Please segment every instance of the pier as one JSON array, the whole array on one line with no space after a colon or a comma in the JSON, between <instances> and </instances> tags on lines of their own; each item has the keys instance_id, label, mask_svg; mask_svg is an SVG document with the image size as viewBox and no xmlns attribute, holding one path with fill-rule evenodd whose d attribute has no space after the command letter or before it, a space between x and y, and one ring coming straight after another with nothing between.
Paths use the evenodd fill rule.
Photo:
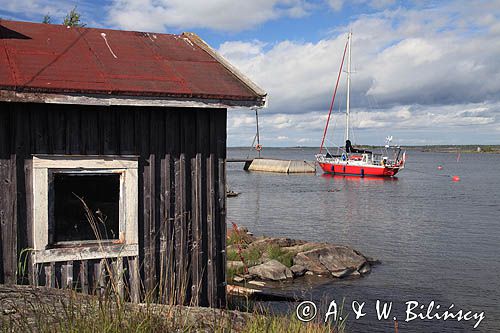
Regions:
<instances>
[{"instance_id":1,"label":"pier","mask_svg":"<svg viewBox=\"0 0 500 333\"><path fill-rule=\"evenodd\" d=\"M316 170L314 162L310 162L301 160L287 160L264 158L257 158L253 159L247 158L232 158L225 161L230 162L234 162L245 163L244 170L249 171L262 171L266 172L287 173L315 173Z\"/></svg>"}]
</instances>

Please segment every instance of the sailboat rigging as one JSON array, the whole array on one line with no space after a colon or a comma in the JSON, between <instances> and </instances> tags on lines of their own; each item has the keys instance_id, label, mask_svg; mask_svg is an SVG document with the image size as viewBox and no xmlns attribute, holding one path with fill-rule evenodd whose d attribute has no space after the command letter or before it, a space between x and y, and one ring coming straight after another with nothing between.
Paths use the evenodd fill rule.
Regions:
<instances>
[{"instance_id":1,"label":"sailboat rigging","mask_svg":"<svg viewBox=\"0 0 500 333\"><path fill-rule=\"evenodd\" d=\"M391 146L392 136L386 138L386 142L383 153L378 154L367 150L353 148L350 138L349 128L350 124L350 95L351 73L351 50L352 32L349 32L343 54L339 72L336 83L322 139L319 153L315 156L318 163L325 173L336 174L367 176L392 177L404 168L406 159L406 152L401 153L401 146ZM343 149L339 147L337 154L332 154L324 146L325 140L338 86L344 63L347 51L347 67L346 71L347 79L346 110L345 145ZM323 148L326 149L326 154L323 154Z\"/></svg>"}]
</instances>

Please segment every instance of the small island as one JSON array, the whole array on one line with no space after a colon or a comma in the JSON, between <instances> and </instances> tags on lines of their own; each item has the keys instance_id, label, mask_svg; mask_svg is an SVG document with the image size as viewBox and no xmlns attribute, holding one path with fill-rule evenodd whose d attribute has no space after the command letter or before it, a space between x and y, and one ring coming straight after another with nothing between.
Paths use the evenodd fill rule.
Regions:
<instances>
[{"instance_id":1,"label":"small island","mask_svg":"<svg viewBox=\"0 0 500 333\"><path fill-rule=\"evenodd\" d=\"M316 276L331 279L358 278L371 272L372 266L380 262L364 255L358 251L348 246L325 243L309 242L287 238L265 237L256 237L244 227L235 227L228 231L227 246L227 280L230 285L240 285L248 283L259 286L278 281L285 282L300 278L304 276ZM241 292L241 288L235 288L236 292Z\"/></svg>"}]
</instances>

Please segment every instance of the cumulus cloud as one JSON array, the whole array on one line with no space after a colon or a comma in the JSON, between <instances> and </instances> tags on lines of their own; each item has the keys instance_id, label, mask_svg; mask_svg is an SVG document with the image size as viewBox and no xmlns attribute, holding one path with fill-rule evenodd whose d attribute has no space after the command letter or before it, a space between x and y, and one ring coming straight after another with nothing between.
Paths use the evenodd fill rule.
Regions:
<instances>
[{"instance_id":1,"label":"cumulus cloud","mask_svg":"<svg viewBox=\"0 0 500 333\"><path fill-rule=\"evenodd\" d=\"M395 135L398 144L418 144L431 143L438 144L453 143L460 144L478 142L485 139L494 140L500 130L500 102L483 102L479 103L441 105L428 106L424 105L399 105L384 109L368 110L364 108L354 108L351 119L355 126L351 133L353 142L358 143L384 144L384 140L387 135ZM278 113L260 113L260 126L261 142L268 146L295 146L300 145L319 146L326 121L327 115L323 112L312 111L303 113L290 114ZM249 146L254 138L256 130L255 119L244 112L229 112L228 119L228 131L229 141L232 146ZM341 145L344 139L345 114L337 112L333 112L327 139L328 146ZM477 125L483 130L478 132ZM458 131L462 134L453 136Z\"/></svg>"},{"instance_id":2,"label":"cumulus cloud","mask_svg":"<svg viewBox=\"0 0 500 333\"><path fill-rule=\"evenodd\" d=\"M395 4L396 0L352 0L346 3L350 4L359 5L363 5L368 4L370 7L378 9L382 9L388 7ZM326 0L327 4L335 11L340 11L343 7L346 1L342 0Z\"/></svg>"},{"instance_id":3,"label":"cumulus cloud","mask_svg":"<svg viewBox=\"0 0 500 333\"><path fill-rule=\"evenodd\" d=\"M336 11L340 11L342 9L343 3L345 1L341 0L327 0L328 3L331 8Z\"/></svg>"},{"instance_id":4,"label":"cumulus cloud","mask_svg":"<svg viewBox=\"0 0 500 333\"><path fill-rule=\"evenodd\" d=\"M40 17L40 21L45 14L49 13L55 16L61 16L67 12L67 10L74 7L61 1L55 0L56 1L44 0L37 1L29 0L22 0L16 1L0 0L0 6L1 10L7 12L15 14L22 14L34 17L36 16Z\"/></svg>"},{"instance_id":5,"label":"cumulus cloud","mask_svg":"<svg viewBox=\"0 0 500 333\"><path fill-rule=\"evenodd\" d=\"M237 0L222 0L216 1L194 0L113 0L109 10L109 22L116 27L135 30L162 31L172 28L188 29L199 28L208 28L216 30L233 32L251 28L267 21L276 19L280 17L301 17L308 14L311 5L306 1L298 0L257 0L253 1Z\"/></svg>"},{"instance_id":6,"label":"cumulus cloud","mask_svg":"<svg viewBox=\"0 0 500 333\"><path fill-rule=\"evenodd\" d=\"M329 37L314 43L285 40L268 46L259 41L241 42L225 42L218 50L269 92L268 125L278 136L281 130L297 129L297 122L299 118L308 129L289 137L292 145L295 138L313 137L312 128L317 129L314 118L327 113L346 38L346 30L353 29L353 67L351 99L357 121L353 121L360 131L370 132L376 128L393 130L456 127L486 128L496 130L500 121L500 42L500 30L497 26L500 15L500 7L485 3L474 9L460 4L414 9L397 8L359 17L344 27L337 27ZM343 110L345 106L345 81L342 80L335 110Z\"/></svg>"},{"instance_id":7,"label":"cumulus cloud","mask_svg":"<svg viewBox=\"0 0 500 333\"><path fill-rule=\"evenodd\" d=\"M79 2L75 3L62 0L18 0L14 1L4 0L0 0L0 17L6 19L26 21L42 22L45 15L49 15L51 18L51 22L55 24L61 24L63 21L65 16L74 8L81 14L81 21L88 26L95 27L100 27L103 25L98 21L102 13L97 10L95 5L89 2Z\"/></svg>"}]
</instances>

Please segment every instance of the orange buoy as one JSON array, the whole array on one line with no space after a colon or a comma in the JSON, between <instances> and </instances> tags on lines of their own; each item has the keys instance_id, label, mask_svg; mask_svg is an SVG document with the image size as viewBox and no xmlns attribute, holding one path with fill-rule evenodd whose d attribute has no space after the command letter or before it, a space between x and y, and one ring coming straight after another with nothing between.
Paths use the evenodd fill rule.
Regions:
<instances>
[{"instance_id":1,"label":"orange buoy","mask_svg":"<svg viewBox=\"0 0 500 333\"><path fill-rule=\"evenodd\" d=\"M443 168L444 167L440 165L436 168L439 170L442 170Z\"/></svg>"},{"instance_id":2,"label":"orange buoy","mask_svg":"<svg viewBox=\"0 0 500 333\"><path fill-rule=\"evenodd\" d=\"M460 177L455 175L456 176L452 176L452 181L456 182L460 181Z\"/></svg>"}]
</instances>

